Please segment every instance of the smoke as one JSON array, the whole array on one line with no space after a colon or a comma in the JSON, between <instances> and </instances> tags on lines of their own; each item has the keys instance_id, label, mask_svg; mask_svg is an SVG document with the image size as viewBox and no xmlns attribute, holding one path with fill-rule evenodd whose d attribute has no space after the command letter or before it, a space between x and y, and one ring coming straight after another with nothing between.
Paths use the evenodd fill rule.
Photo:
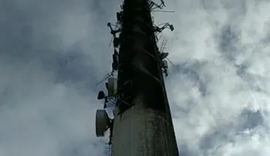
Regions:
<instances>
[{"instance_id":1,"label":"smoke","mask_svg":"<svg viewBox=\"0 0 270 156\"><path fill-rule=\"evenodd\" d=\"M1 0L0 5L0 140L0 156L30 156L34 155L71 156L99 156L104 155L104 143L107 139L99 139L95 137L94 121L96 109L101 108L101 103L96 100L96 93L102 86L96 88L95 84L110 70L112 47L108 47L111 37L106 26L107 22L115 20L115 12L119 10L120 0L116 2L80 0L48 0L44 1L26 0ZM269 46L269 17L268 10L270 2L266 0L252 0L248 1L238 0L185 0L177 1L171 0L166 2L166 10L175 10L175 14L153 13L157 24L167 22L173 23L176 31L172 32L163 31L163 39L169 39L165 50L170 52L169 59L175 64L170 66L170 74L166 81L178 144L182 156L226 156L255 155L266 156L270 154L269 143L269 108L268 104L270 87L269 82L268 56Z\"/></svg>"}]
</instances>

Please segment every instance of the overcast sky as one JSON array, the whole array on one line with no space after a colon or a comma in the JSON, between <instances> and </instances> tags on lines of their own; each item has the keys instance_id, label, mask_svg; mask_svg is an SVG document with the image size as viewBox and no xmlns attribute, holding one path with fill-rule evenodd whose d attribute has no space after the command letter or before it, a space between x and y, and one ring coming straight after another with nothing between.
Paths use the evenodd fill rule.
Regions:
<instances>
[{"instance_id":1,"label":"overcast sky","mask_svg":"<svg viewBox=\"0 0 270 156\"><path fill-rule=\"evenodd\" d=\"M102 108L102 102L96 100L96 94L103 86L95 87L96 83L110 70L113 48L109 46L111 38L106 23L115 21L115 14L120 8L121 0L0 0L0 156L103 156L106 139L95 138L94 122L96 109ZM270 94L270 38L269 34L270 20L270 0L166 0L167 10L174 10L175 14L157 13L153 14L157 24L167 22L173 23L175 27L175 32L166 31L162 34L161 39L167 39L168 43L165 50L170 52L169 58L175 65L170 65L169 76L166 80L168 94L174 121L174 125L181 156L270 156L270 133L269 128Z\"/></svg>"}]
</instances>

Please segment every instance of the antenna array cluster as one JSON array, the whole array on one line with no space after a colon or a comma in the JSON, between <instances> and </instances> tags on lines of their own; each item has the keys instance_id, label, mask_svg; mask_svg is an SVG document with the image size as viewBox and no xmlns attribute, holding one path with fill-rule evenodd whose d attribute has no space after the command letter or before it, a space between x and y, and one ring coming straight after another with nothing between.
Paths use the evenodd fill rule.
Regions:
<instances>
[{"instance_id":1,"label":"antenna array cluster","mask_svg":"<svg viewBox=\"0 0 270 156\"><path fill-rule=\"evenodd\" d=\"M117 71L118 73L119 63L119 51L121 46L121 42L123 35L121 35L123 23L124 16L123 11L123 5L120 6L121 10L115 14L117 21L114 25L110 22L107 23L107 26L110 30L112 37L110 44L110 46L112 42L114 51L112 55L112 72L108 74L96 85L100 85L102 82L107 81L105 84L107 90L107 94L104 93L104 91L99 91L97 99L100 100L104 100L104 104L103 109L97 110L96 117L96 135L99 137L104 137L107 130L110 130L110 137L109 145L111 144L111 140L113 136L113 124L115 112L117 112L117 104L119 101L127 105L131 105L124 100L119 94L119 90L117 87L117 78L114 76ZM168 64L166 60L169 53L167 52L163 52L167 41L163 41L161 46L158 50L158 58L157 58L160 62L161 67L164 74L168 77ZM153 30L155 35L155 39L158 41L158 36L163 30L168 29L172 31L174 30L174 25L167 23L157 25L153 25ZM158 4L153 1L149 0L148 5L150 11L154 11L157 9L162 9L165 5L163 0L160 1L160 4Z\"/></svg>"}]
</instances>

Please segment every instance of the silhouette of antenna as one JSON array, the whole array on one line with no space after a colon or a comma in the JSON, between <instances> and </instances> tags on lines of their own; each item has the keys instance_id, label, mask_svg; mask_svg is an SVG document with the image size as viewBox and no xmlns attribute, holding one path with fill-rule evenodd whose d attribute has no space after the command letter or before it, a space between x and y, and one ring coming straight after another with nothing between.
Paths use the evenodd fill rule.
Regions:
<instances>
[{"instance_id":1,"label":"silhouette of antenna","mask_svg":"<svg viewBox=\"0 0 270 156\"><path fill-rule=\"evenodd\" d=\"M167 44L167 40L165 39L163 39L161 43L161 47L160 45L161 49L160 47L160 52L165 52L165 49ZM173 62L167 57L166 58L170 63L171 64L174 66L175 66Z\"/></svg>"},{"instance_id":2,"label":"silhouette of antenna","mask_svg":"<svg viewBox=\"0 0 270 156\"><path fill-rule=\"evenodd\" d=\"M163 10L165 11L158 10L154 10L151 12L156 12L169 13L175 13L175 11L169 11Z\"/></svg>"},{"instance_id":3,"label":"silhouette of antenna","mask_svg":"<svg viewBox=\"0 0 270 156\"><path fill-rule=\"evenodd\" d=\"M165 39L163 39L161 43L161 47L160 45L161 49L160 47L160 52L164 52L166 44L167 44L167 40Z\"/></svg>"},{"instance_id":4,"label":"silhouette of antenna","mask_svg":"<svg viewBox=\"0 0 270 156\"><path fill-rule=\"evenodd\" d=\"M113 38L112 36L110 42L108 46L110 47L112 43L113 39Z\"/></svg>"},{"instance_id":5,"label":"silhouette of antenna","mask_svg":"<svg viewBox=\"0 0 270 156\"><path fill-rule=\"evenodd\" d=\"M168 58L165 58L174 66L175 66L173 62Z\"/></svg>"},{"instance_id":6,"label":"silhouette of antenna","mask_svg":"<svg viewBox=\"0 0 270 156\"><path fill-rule=\"evenodd\" d=\"M94 86L97 86L106 80L113 75L109 73L107 73L100 82L99 82Z\"/></svg>"}]
</instances>

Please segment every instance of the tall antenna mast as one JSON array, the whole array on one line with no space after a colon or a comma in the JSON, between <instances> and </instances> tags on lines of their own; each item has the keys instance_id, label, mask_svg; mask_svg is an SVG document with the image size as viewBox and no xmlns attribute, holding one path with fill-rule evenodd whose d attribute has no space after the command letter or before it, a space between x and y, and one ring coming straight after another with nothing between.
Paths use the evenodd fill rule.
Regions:
<instances>
[{"instance_id":1,"label":"tall antenna mast","mask_svg":"<svg viewBox=\"0 0 270 156\"><path fill-rule=\"evenodd\" d=\"M105 99L104 108L107 108L106 99L113 99L115 109L113 109L114 116L109 119L109 113L101 110L97 110L96 121L96 128L97 136L104 136L105 132L109 127L111 131L109 145L112 145L111 152L111 156L179 156L175 135L163 77L163 73L167 76L168 63L164 60L169 54L161 52L157 46L157 35L167 28L173 31L174 29L173 25L166 23L162 26L154 26L151 16L151 11L157 8L162 9L165 5L163 1L159 4L149 0L125 0L121 7L121 11L116 14L118 27L117 30L112 29L111 24L108 25L114 38L114 53L117 53L117 59L113 56L113 71L118 71L117 84L111 76L106 84L108 91L108 96L105 95L103 91L99 91L98 99ZM119 36L115 35L119 32Z\"/></svg>"}]
</instances>

